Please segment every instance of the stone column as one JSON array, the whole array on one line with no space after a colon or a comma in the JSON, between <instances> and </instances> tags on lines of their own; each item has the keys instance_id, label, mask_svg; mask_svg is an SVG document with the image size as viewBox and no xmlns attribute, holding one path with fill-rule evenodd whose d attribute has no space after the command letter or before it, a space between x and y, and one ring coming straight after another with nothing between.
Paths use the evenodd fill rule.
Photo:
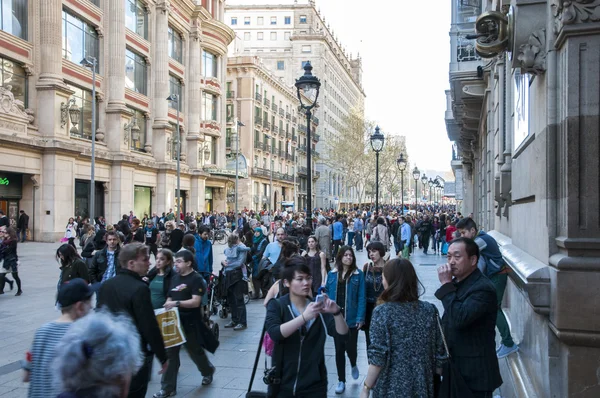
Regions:
<instances>
[{"instance_id":1,"label":"stone column","mask_svg":"<svg viewBox=\"0 0 600 398\"><path fill-rule=\"evenodd\" d=\"M187 164L192 168L200 167L200 160L198 157L198 152L200 136L200 118L201 96L201 76L200 72L201 64L201 35L200 20L194 22L194 26L190 35L189 46L189 61L187 78L189 83L188 88L188 109L187 117L188 131L186 135L187 144Z\"/></svg>"},{"instance_id":2,"label":"stone column","mask_svg":"<svg viewBox=\"0 0 600 398\"><path fill-rule=\"evenodd\" d=\"M108 66L106 76L108 84L107 84L106 125L106 140L108 147L111 151L118 151L127 150L129 146L124 143L124 125L125 121L124 116L129 116L129 112L126 107L125 102L125 52L126 48L125 25L125 3L121 0L109 0L108 4L109 10L108 16L109 32L107 36L108 42L108 58L107 62Z\"/></svg>"},{"instance_id":3,"label":"stone column","mask_svg":"<svg viewBox=\"0 0 600 398\"><path fill-rule=\"evenodd\" d=\"M168 47L168 16L170 5L168 0L164 0L157 4L155 22L155 37L153 49L153 69L152 73L154 85L153 109L154 123L152 127L153 131L153 150L155 159L160 162L171 161L166 157L167 147L167 130L169 129L168 116L168 103L167 98L169 95L169 68L168 64L169 60Z\"/></svg>"}]
</instances>

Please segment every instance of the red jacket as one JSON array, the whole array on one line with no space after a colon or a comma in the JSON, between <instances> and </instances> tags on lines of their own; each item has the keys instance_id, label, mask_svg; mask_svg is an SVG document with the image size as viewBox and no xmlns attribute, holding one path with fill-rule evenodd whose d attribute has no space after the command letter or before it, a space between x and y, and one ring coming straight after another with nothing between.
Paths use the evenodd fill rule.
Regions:
<instances>
[{"instance_id":1,"label":"red jacket","mask_svg":"<svg viewBox=\"0 0 600 398\"><path fill-rule=\"evenodd\" d=\"M450 242L454 239L453 235L454 233L457 229L455 226L451 225L446 228L446 242Z\"/></svg>"}]
</instances>

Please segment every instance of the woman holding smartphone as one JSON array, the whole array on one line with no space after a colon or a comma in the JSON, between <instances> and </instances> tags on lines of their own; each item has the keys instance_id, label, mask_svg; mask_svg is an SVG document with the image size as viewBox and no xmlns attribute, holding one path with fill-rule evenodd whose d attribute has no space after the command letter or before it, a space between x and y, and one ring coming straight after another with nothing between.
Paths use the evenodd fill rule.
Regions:
<instances>
[{"instance_id":1,"label":"woman holding smartphone","mask_svg":"<svg viewBox=\"0 0 600 398\"><path fill-rule=\"evenodd\" d=\"M352 376L355 381L359 378L359 370L357 366L357 348L358 332L365 323L366 307L366 291L364 273L357 268L356 259L353 249L349 246L342 246L337 253L334 269L328 273L326 284L326 292L341 308L350 330L348 339L334 338L336 355L336 364L339 382L335 390L336 394L341 394L345 391L346 375L346 367L345 356L347 352L352 368Z\"/></svg>"}]
</instances>

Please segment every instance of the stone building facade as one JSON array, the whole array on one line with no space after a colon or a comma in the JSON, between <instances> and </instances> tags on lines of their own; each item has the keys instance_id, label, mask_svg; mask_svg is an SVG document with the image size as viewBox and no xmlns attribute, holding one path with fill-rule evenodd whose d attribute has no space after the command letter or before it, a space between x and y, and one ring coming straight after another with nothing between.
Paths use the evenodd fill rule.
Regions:
<instances>
[{"instance_id":1,"label":"stone building facade","mask_svg":"<svg viewBox=\"0 0 600 398\"><path fill-rule=\"evenodd\" d=\"M296 79L304 74L304 62L310 61L313 67L313 74L319 78L322 84L319 96L320 107L315 111L315 119L318 123L317 134L322 138L316 148L317 158L315 171L320 172L316 177L312 203L314 207L336 207L342 203L356 203L358 199L355 189L346 182L343 171L328 162L327 154L329 145L342 129L344 119L354 107L363 113L365 96L362 86L362 61L358 54L354 57L348 53L312 0L291 1L283 0L279 5L227 5L225 21L236 33L236 40L230 48L230 55L255 55L261 58L268 69L272 70L275 76L283 78L284 83L292 88Z\"/></svg>"},{"instance_id":2,"label":"stone building facade","mask_svg":"<svg viewBox=\"0 0 600 398\"><path fill-rule=\"evenodd\" d=\"M449 108L446 114L447 133L458 149L452 163L463 198L462 214L473 213L478 225L496 238L511 272L503 304L514 337L521 347L519 353L501 360L505 385L514 384L514 389L502 391L502 397L600 397L600 308L597 304L600 281L600 163L598 154L600 149L600 0L550 1L515 0L475 1L453 1L450 74ZM477 33L478 38L470 41L467 35Z\"/></svg>"},{"instance_id":3,"label":"stone building facade","mask_svg":"<svg viewBox=\"0 0 600 398\"><path fill-rule=\"evenodd\" d=\"M306 208L307 166L306 152L307 144L305 119L297 117L300 104L296 92L264 66L261 59L255 56L229 57L227 71L227 149L230 154L235 155L236 146L234 130L237 124L235 120L239 120L244 126L238 128L240 153L247 159L248 178L238 183L238 207L250 209L281 209L292 201L294 208ZM311 139L313 152L319 140L318 134L313 134ZM320 173L316 172L312 178L318 178ZM319 125L314 122L312 132Z\"/></svg>"},{"instance_id":4,"label":"stone building facade","mask_svg":"<svg viewBox=\"0 0 600 398\"><path fill-rule=\"evenodd\" d=\"M228 44L234 39L234 32L223 23L224 0L46 0L42 1L22 0L2 3L2 15L13 15L12 24L4 23L0 31L0 56L2 60L0 123L0 178L7 183L0 186L0 203L13 218L21 208L30 215L30 227L36 240L55 241L62 236L68 218L72 216L104 215L109 222L116 222L121 215L132 210L141 218L143 213L160 212L176 207L176 154L177 106L180 110L182 211L200 211L225 208L225 185L229 178L225 170L225 80ZM79 64L84 57L97 60L96 85L95 210L89 209L90 198L92 115L92 70ZM171 94L178 94L178 102L166 101Z\"/></svg>"}]
</instances>

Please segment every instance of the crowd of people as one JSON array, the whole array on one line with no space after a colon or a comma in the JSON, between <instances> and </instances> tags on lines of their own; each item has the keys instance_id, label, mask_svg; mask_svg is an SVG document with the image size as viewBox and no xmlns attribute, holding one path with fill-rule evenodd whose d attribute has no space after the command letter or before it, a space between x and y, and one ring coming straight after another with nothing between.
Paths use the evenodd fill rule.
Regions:
<instances>
[{"instance_id":1,"label":"crowd of people","mask_svg":"<svg viewBox=\"0 0 600 398\"><path fill-rule=\"evenodd\" d=\"M326 397L328 387L324 348L327 335L333 337L337 375L336 394L343 394L346 388L346 357L349 361L351 379L358 380L361 372L357 364L359 333L364 331L369 364L360 397L450 397L457 387L456 371L463 380L464 397L489 397L502 382L497 360L517 351L501 307L508 271L495 240L477 227L471 217L465 217L450 207L420 206L415 209L384 205L377 213L368 207L344 211L320 210L308 215L302 212L274 211L175 215L172 211L139 219L131 212L113 225L99 216L92 225L88 220L70 219L55 257L59 265L56 302L62 316L38 329L24 365L31 397L146 397L154 357L161 363L161 388L153 397L168 397L176 395L181 346L185 347L202 377L201 385L211 385L216 370L204 351L215 352L219 344L205 323L207 282L218 270L232 318L224 327L242 332L248 325L244 293L253 292L251 299L262 299L266 309L264 345L272 344L269 392L272 397ZM423 289L410 258L416 251L447 256L447 263L437 269L441 287L434 293L445 310L441 321L436 306L420 299ZM186 344L165 348L154 310L178 308ZM213 269L214 247L209 237L212 228L231 228L220 269ZM0 228L0 255L21 290L18 273L11 268L10 245L17 247L9 229ZM358 265L356 253L366 249L369 261ZM502 337L502 344L495 349L495 327ZM91 311L91 296L97 292L96 311ZM0 290L10 281L0 272Z\"/></svg>"}]
</instances>

